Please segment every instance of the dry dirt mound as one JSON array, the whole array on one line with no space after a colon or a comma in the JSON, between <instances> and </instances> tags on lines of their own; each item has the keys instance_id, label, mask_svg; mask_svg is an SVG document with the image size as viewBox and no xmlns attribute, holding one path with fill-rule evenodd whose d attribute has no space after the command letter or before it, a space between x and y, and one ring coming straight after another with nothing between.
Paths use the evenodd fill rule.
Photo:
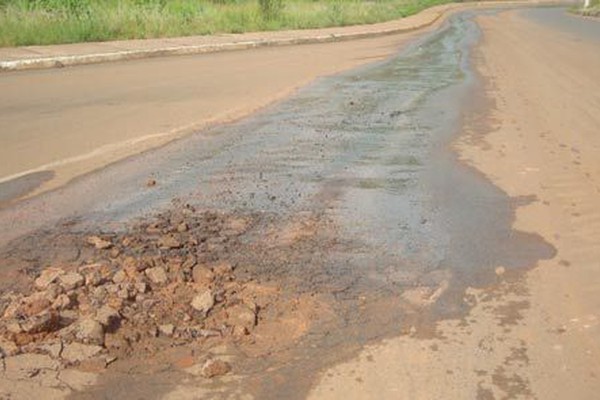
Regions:
<instances>
[{"instance_id":1,"label":"dry dirt mound","mask_svg":"<svg viewBox=\"0 0 600 400\"><path fill-rule=\"evenodd\" d=\"M196 212L190 207L182 207L135 226L125 232L93 235L83 233L69 235L70 246L65 246L61 253L77 253L76 261L61 261L40 270L30 269L15 290L4 290L0 298L0 357L9 357L24 353L46 354L65 366L82 364L107 365L119 358L126 358L133 354L153 354L167 347L210 339L216 343L224 340L251 341L253 332L261 320L261 310L276 302L279 296L279 290L268 290L248 278L239 279L236 275L236 264L226 258L240 246L240 238L254 223L254 216L237 216L211 212ZM228 372L229 366L216 364L207 369L206 376L212 376ZM52 259L62 259L56 253Z\"/></svg>"}]
</instances>

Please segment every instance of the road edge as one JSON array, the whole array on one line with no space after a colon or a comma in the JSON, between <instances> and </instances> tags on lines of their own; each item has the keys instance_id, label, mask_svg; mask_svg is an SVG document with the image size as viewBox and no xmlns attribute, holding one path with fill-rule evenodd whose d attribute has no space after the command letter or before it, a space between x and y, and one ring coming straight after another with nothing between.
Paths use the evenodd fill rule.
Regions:
<instances>
[{"instance_id":1,"label":"road edge","mask_svg":"<svg viewBox=\"0 0 600 400\"><path fill-rule=\"evenodd\" d=\"M309 34L305 36L282 38L263 38L247 40L234 40L223 43L186 44L140 49L130 49L84 54L65 54L36 57L25 57L18 59L0 60L0 72L5 72L38 69L47 69L83 65L171 56L200 54L281 46L323 43L354 40L403 33L425 28L433 24L445 15L462 9L471 8L496 6L500 5L505 6L551 5L561 3L557 1L538 0L534 1L501 1L496 0L470 3L452 3L431 7L409 17L380 24L381 29L373 29L373 25L361 25L370 29L356 32L356 26L350 27L347 32L329 33L324 29L321 34ZM408 25L389 27L389 23L403 21ZM412 25L410 19L416 20ZM426 18L422 22L417 19ZM243 34L234 37L241 38Z\"/></svg>"}]
</instances>

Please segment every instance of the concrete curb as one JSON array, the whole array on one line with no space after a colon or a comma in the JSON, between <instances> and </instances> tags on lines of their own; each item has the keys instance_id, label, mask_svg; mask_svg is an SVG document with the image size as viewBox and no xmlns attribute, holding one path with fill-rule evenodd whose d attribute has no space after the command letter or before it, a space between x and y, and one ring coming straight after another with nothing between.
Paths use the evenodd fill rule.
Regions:
<instances>
[{"instance_id":1,"label":"concrete curb","mask_svg":"<svg viewBox=\"0 0 600 400\"><path fill-rule=\"evenodd\" d=\"M542 0L533 2L515 1L498 2L454 3L430 8L412 16L398 21L404 21L409 22L407 26L373 29L377 24L364 26L372 28L361 31L356 31L356 27L347 33L342 32L325 34L285 38L269 38L235 41L220 43L190 44L141 49L120 50L96 53L71 55L67 54L37 57L24 57L20 59L6 60L0 60L0 72L5 72L36 69L43 69L131 60L156 57L199 54L259 48L264 47L324 43L352 40L403 33L425 28L433 24L446 14L460 9L504 5L527 5L556 4L556 2L546 2ZM425 20L410 24L409 18Z\"/></svg>"}]
</instances>

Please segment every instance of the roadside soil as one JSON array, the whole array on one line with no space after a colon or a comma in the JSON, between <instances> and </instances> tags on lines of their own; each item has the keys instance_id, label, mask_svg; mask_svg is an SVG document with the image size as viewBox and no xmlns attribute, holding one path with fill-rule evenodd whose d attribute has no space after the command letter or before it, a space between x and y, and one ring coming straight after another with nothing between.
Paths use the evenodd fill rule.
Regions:
<instances>
[{"instance_id":1,"label":"roadside soil","mask_svg":"<svg viewBox=\"0 0 600 400\"><path fill-rule=\"evenodd\" d=\"M407 335L365 348L357 358L324 372L310 399L348 399L391 398L432 399L447 398L510 399L595 399L600 389L600 322L600 269L600 163L598 158L600 115L600 55L597 43L531 22L516 11L476 17L484 36L473 57L484 82L484 96L475 99L471 113L466 114L463 131L454 147L464 162L482 172L511 197L532 196L536 200L518 208L513 227L518 230L537 233L556 248L557 255L549 260L542 260L524 275L507 273L499 264L497 283L481 289L468 289L463 300L474 307L465 318L437 323L434 337L425 338Z\"/></svg>"}]
</instances>

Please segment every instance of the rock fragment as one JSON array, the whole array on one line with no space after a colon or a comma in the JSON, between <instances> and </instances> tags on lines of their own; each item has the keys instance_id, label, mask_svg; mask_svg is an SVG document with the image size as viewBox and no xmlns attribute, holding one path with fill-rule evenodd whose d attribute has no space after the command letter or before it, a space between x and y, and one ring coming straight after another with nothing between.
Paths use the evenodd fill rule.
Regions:
<instances>
[{"instance_id":1,"label":"rock fragment","mask_svg":"<svg viewBox=\"0 0 600 400\"><path fill-rule=\"evenodd\" d=\"M127 279L128 278L126 272L123 270L119 270L113 275L112 280L115 284L119 284L125 282Z\"/></svg>"},{"instance_id":2,"label":"rock fragment","mask_svg":"<svg viewBox=\"0 0 600 400\"><path fill-rule=\"evenodd\" d=\"M96 249L103 250L111 248L113 246L112 242L109 241L101 238L102 237L96 236L89 236L86 240L88 244L89 244L95 247Z\"/></svg>"},{"instance_id":3,"label":"rock fragment","mask_svg":"<svg viewBox=\"0 0 600 400\"><path fill-rule=\"evenodd\" d=\"M71 297L65 294L60 294L54 301L52 304L52 309L57 310L61 310L70 309L74 305L72 300Z\"/></svg>"},{"instance_id":4,"label":"rock fragment","mask_svg":"<svg viewBox=\"0 0 600 400\"><path fill-rule=\"evenodd\" d=\"M247 331L252 331L256 325L256 320L257 316L254 308L243 304L239 304L234 306L227 310L228 318L228 323L233 326L237 328L238 332Z\"/></svg>"},{"instance_id":5,"label":"rock fragment","mask_svg":"<svg viewBox=\"0 0 600 400\"><path fill-rule=\"evenodd\" d=\"M196 265L192 271L192 278L194 282L203 285L208 285L214 281L214 273L208 268L203 265Z\"/></svg>"},{"instance_id":6,"label":"rock fragment","mask_svg":"<svg viewBox=\"0 0 600 400\"><path fill-rule=\"evenodd\" d=\"M208 289L194 297L191 303L192 308L206 316L210 310L214 307L215 302L214 295L210 289Z\"/></svg>"},{"instance_id":7,"label":"rock fragment","mask_svg":"<svg viewBox=\"0 0 600 400\"><path fill-rule=\"evenodd\" d=\"M96 345L91 345L74 342L65 346L61 354L61 358L66 361L70 363L76 363L84 361L94 357L100 354L103 350L102 346Z\"/></svg>"},{"instance_id":8,"label":"rock fragment","mask_svg":"<svg viewBox=\"0 0 600 400\"><path fill-rule=\"evenodd\" d=\"M38 333L49 332L53 331L57 329L59 325L59 318L57 313L51 312L45 312L31 317L25 321L20 323L21 330L26 333L33 334Z\"/></svg>"},{"instance_id":9,"label":"rock fragment","mask_svg":"<svg viewBox=\"0 0 600 400\"><path fill-rule=\"evenodd\" d=\"M102 324L92 319L87 318L83 318L77 322L75 329L75 338L80 342L85 344L104 345L104 330Z\"/></svg>"},{"instance_id":10,"label":"rock fragment","mask_svg":"<svg viewBox=\"0 0 600 400\"><path fill-rule=\"evenodd\" d=\"M106 328L115 328L120 323L121 317L117 310L107 305L105 305L98 310L96 314L95 320L99 323Z\"/></svg>"},{"instance_id":11,"label":"rock fragment","mask_svg":"<svg viewBox=\"0 0 600 400\"><path fill-rule=\"evenodd\" d=\"M46 289L49 285L57 280L60 275L64 274L64 270L57 268L51 268L53 267L43 270L39 277L35 280L34 285L38 290L42 290Z\"/></svg>"},{"instance_id":12,"label":"rock fragment","mask_svg":"<svg viewBox=\"0 0 600 400\"><path fill-rule=\"evenodd\" d=\"M19 348L13 341L0 337L0 358L7 357L15 355L19 352Z\"/></svg>"},{"instance_id":13,"label":"rock fragment","mask_svg":"<svg viewBox=\"0 0 600 400\"><path fill-rule=\"evenodd\" d=\"M201 376L205 377L210 379L215 377L224 375L231 371L231 367L230 364L222 360L216 359L208 359L203 365L200 371Z\"/></svg>"},{"instance_id":14,"label":"rock fragment","mask_svg":"<svg viewBox=\"0 0 600 400\"><path fill-rule=\"evenodd\" d=\"M159 239L158 244L160 248L167 249L173 249L180 248L182 245L180 241L173 236L171 235L164 235Z\"/></svg>"},{"instance_id":15,"label":"rock fragment","mask_svg":"<svg viewBox=\"0 0 600 400\"><path fill-rule=\"evenodd\" d=\"M73 290L80 287L84 285L85 281L84 277L80 274L75 272L71 272L60 276L58 279L60 286L66 291Z\"/></svg>"},{"instance_id":16,"label":"rock fragment","mask_svg":"<svg viewBox=\"0 0 600 400\"><path fill-rule=\"evenodd\" d=\"M59 358L61 354L63 349L63 345L62 342L58 341L59 342L41 344L37 347L39 351L49 355L54 359Z\"/></svg>"},{"instance_id":17,"label":"rock fragment","mask_svg":"<svg viewBox=\"0 0 600 400\"><path fill-rule=\"evenodd\" d=\"M165 268L159 267L154 267L146 270L145 273L148 278L152 283L157 284L163 284L167 282L168 278L164 269Z\"/></svg>"},{"instance_id":18,"label":"rock fragment","mask_svg":"<svg viewBox=\"0 0 600 400\"><path fill-rule=\"evenodd\" d=\"M173 336L175 329L174 325L172 324L163 324L165 325L160 325L158 328L160 333L165 336L169 337Z\"/></svg>"}]
</instances>

